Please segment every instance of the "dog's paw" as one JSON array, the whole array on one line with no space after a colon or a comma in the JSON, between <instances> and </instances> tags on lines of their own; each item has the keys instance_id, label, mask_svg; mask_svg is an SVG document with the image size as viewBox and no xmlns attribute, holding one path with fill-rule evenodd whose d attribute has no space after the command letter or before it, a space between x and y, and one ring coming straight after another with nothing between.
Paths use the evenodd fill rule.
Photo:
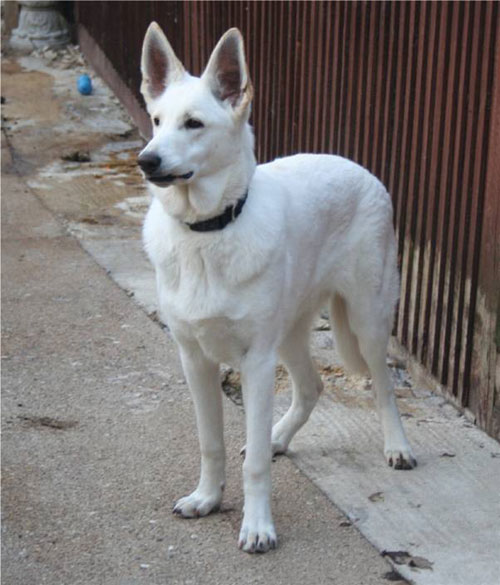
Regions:
<instances>
[{"instance_id":1,"label":"dog's paw","mask_svg":"<svg viewBox=\"0 0 500 585\"><path fill-rule=\"evenodd\" d=\"M223 493L210 495L201 493L196 490L190 495L180 498L176 503L173 509L173 513L181 516L184 518L195 518L205 516L219 509Z\"/></svg>"},{"instance_id":2,"label":"dog's paw","mask_svg":"<svg viewBox=\"0 0 500 585\"><path fill-rule=\"evenodd\" d=\"M276 548L277 544L277 536L272 522L259 521L255 523L246 523L244 521L240 531L238 546L245 552L252 553L263 553Z\"/></svg>"},{"instance_id":3,"label":"dog's paw","mask_svg":"<svg viewBox=\"0 0 500 585\"><path fill-rule=\"evenodd\" d=\"M408 446L400 449L394 448L386 448L384 452L386 460L389 466L399 470L409 470L415 468L417 465L417 461L412 452L411 448Z\"/></svg>"},{"instance_id":4,"label":"dog's paw","mask_svg":"<svg viewBox=\"0 0 500 585\"><path fill-rule=\"evenodd\" d=\"M272 452L273 456L277 455L281 455L286 453L290 439L286 439L287 434L284 432L280 432L278 428L273 428L272 437L271 442L272 440Z\"/></svg>"},{"instance_id":5,"label":"dog's paw","mask_svg":"<svg viewBox=\"0 0 500 585\"><path fill-rule=\"evenodd\" d=\"M283 443L279 441L274 441L273 439L272 444L272 454L274 458L274 456L283 455L287 452L288 446Z\"/></svg>"}]
</instances>

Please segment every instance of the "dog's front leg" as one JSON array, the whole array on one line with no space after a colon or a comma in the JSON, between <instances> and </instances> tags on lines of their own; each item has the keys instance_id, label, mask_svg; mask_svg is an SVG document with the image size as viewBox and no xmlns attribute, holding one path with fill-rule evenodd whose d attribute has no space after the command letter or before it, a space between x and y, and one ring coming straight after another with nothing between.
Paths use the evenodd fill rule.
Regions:
<instances>
[{"instance_id":1,"label":"dog's front leg","mask_svg":"<svg viewBox=\"0 0 500 585\"><path fill-rule=\"evenodd\" d=\"M264 552L276 547L277 540L271 512L271 437L275 366L275 357L247 354L241 369L246 420L247 438L245 457L243 468L244 496L244 514L239 539L239 547L248 552Z\"/></svg>"},{"instance_id":2,"label":"dog's front leg","mask_svg":"<svg viewBox=\"0 0 500 585\"><path fill-rule=\"evenodd\" d=\"M201 455L201 470L199 482L195 491L189 495L182 498L175 504L174 512L188 518L206 515L220 507L225 478L225 453L223 435L222 393L220 384L218 364L213 363L205 357L199 347L190 345L186 347L181 347L181 359L185 375L193 397L196 415Z\"/></svg>"}]
</instances>

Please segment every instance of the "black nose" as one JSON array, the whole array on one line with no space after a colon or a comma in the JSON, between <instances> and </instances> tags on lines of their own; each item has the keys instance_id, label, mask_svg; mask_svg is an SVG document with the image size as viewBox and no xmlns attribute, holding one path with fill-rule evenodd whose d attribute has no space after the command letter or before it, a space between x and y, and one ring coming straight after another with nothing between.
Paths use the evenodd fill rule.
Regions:
<instances>
[{"instance_id":1,"label":"black nose","mask_svg":"<svg viewBox=\"0 0 500 585\"><path fill-rule=\"evenodd\" d=\"M149 175L155 172L160 167L161 163L161 158L153 153L143 153L139 155L137 160L138 164L144 172Z\"/></svg>"}]
</instances>

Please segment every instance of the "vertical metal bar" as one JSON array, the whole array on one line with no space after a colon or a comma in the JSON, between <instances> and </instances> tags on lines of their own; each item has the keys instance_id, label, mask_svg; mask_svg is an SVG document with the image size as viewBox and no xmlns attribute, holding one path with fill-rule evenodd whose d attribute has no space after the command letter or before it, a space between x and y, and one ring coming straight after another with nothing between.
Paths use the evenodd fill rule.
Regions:
<instances>
[{"instance_id":1,"label":"vertical metal bar","mask_svg":"<svg viewBox=\"0 0 500 585\"><path fill-rule=\"evenodd\" d=\"M291 154L293 151L292 147L293 117L293 98L295 89L294 85L295 81L295 69L296 41L295 14L297 11L297 3L287 3L287 10L285 22L289 33L287 36L286 51L285 49L286 64L283 118L283 136L282 140L283 147L281 151L282 154Z\"/></svg>"},{"instance_id":2,"label":"vertical metal bar","mask_svg":"<svg viewBox=\"0 0 500 585\"><path fill-rule=\"evenodd\" d=\"M369 29L370 13L371 4L367 4L356 16L356 41L353 45L356 47L354 68L355 72L354 84L351 97L353 105L354 117L351 127L348 129L349 137L349 145L346 153L348 157L358 162L362 159L363 144L365 137L367 120L363 110L363 106L366 100L367 86L367 74L369 67L369 43L367 31Z\"/></svg>"},{"instance_id":3,"label":"vertical metal bar","mask_svg":"<svg viewBox=\"0 0 500 585\"><path fill-rule=\"evenodd\" d=\"M410 12L411 4L406 2L398 4L401 8L399 21L397 25L400 32L397 50L398 57L396 87L394 96L395 104L390 108L394 113L394 137L390 154L391 161L389 179L389 190L392 194L393 200L396 229L398 229L404 195L400 190L401 170L404 163L402 159L403 141L405 125L405 109L406 105L405 94L405 88L408 83L407 79L411 69L411 59L409 37L410 31L413 27L413 18ZM400 254L398 255L399 263L401 260Z\"/></svg>"},{"instance_id":4,"label":"vertical metal bar","mask_svg":"<svg viewBox=\"0 0 500 585\"><path fill-rule=\"evenodd\" d=\"M441 204L439 208L439 219L436 244L439 250L439 261L437 265L437 274L432 295L435 302L435 308L432 334L433 338L433 352L432 371L445 384L447 383L446 370L445 364L449 354L449 345L445 344L446 332L445 314L447 298L445 288L449 274L447 267L449 230L451 217L454 209L454 194L451 189L453 161L453 147L457 123L457 106L455 97L458 90L457 84L459 77L457 69L459 67L464 26L461 15L464 6L466 18L471 5L466 3L456 5L451 3L447 6L451 15L451 37L447 52L447 58L449 62L449 83L444 112L443 154L440 178Z\"/></svg>"},{"instance_id":5,"label":"vertical metal bar","mask_svg":"<svg viewBox=\"0 0 500 585\"><path fill-rule=\"evenodd\" d=\"M465 159L468 139L470 140L471 127L468 121L468 113L467 108L463 107L463 98L468 95L470 86L471 62L474 40L473 29L475 20L480 12L475 10L479 5L474 3L466 6L470 7L470 17L468 27L464 30L466 42L462 44L462 59L457 59L457 83L454 89L454 94L460 98L453 103L455 122L451 127L452 137L451 151L452 157L452 163L448 169L449 193L449 215L448 232L446 240L446 253L443 259L445 276L442 292L443 296L443 308L444 318L441 337L445 353L442 357L440 374L444 384L451 386L456 391L453 387L453 377L449 381L450 365L452 373L455 346L453 342L456 331L456 325L453 319L454 305L458 298L458 288L456 279L461 277L458 271L457 258L458 248L460 244L459 237L461 208L463 200L466 195L464 187L469 176L470 166Z\"/></svg>"},{"instance_id":6,"label":"vertical metal bar","mask_svg":"<svg viewBox=\"0 0 500 585\"><path fill-rule=\"evenodd\" d=\"M338 12L336 3L328 2L326 5L325 28L325 63L323 73L323 83L321 91L321 103L324 114L322 124L320 125L318 138L322 152L328 152L328 129L330 126L331 114L334 107L333 101L335 94L334 82L335 76L334 68L335 66L335 29L334 22L337 18L331 12Z\"/></svg>"},{"instance_id":7,"label":"vertical metal bar","mask_svg":"<svg viewBox=\"0 0 500 585\"><path fill-rule=\"evenodd\" d=\"M437 145L440 109L443 98L442 76L440 73L443 69L443 42L445 38L445 29L443 16L444 12L442 3L433 3L432 7L427 78L428 93L426 97L426 119L424 123L424 150L422 155L424 167L419 196L419 216L420 228L418 280L417 287L415 331L419 331L415 351L422 363L426 363L428 343L428 325L431 303L427 293L432 281L435 252L433 244L435 233L435 192L431 186L435 184L436 161L438 156Z\"/></svg>"},{"instance_id":8,"label":"vertical metal bar","mask_svg":"<svg viewBox=\"0 0 500 585\"><path fill-rule=\"evenodd\" d=\"M405 291L404 309L406 317L403 335L407 341L408 347L415 354L418 329L417 307L415 305L415 292L414 288L420 275L418 271L420 250L418 244L417 232L418 224L419 193L423 143L423 133L425 121L425 100L430 88L426 85L426 54L428 54L429 44L430 20L432 4L423 2L418 41L417 52L415 99L417 110L412 117L412 137L411 146L407 162L408 166L407 172L409 179L407 187L408 206L407 211L408 219L406 223L405 244L406 260L403 264L402 275L402 287Z\"/></svg>"},{"instance_id":9,"label":"vertical metal bar","mask_svg":"<svg viewBox=\"0 0 500 585\"><path fill-rule=\"evenodd\" d=\"M335 5L334 38L334 49L332 59L332 75L334 82L332 85L332 94L331 98L329 131L327 136L328 152L334 153L338 153L338 137L340 133L339 126L341 97L342 95L344 63L344 44L343 40L346 6L346 2L340 2Z\"/></svg>"},{"instance_id":10,"label":"vertical metal bar","mask_svg":"<svg viewBox=\"0 0 500 585\"><path fill-rule=\"evenodd\" d=\"M308 138L310 146L308 149L311 152L321 152L320 137L320 130L324 123L324 109L325 105L321 101L322 93L321 89L324 82L325 72L325 57L327 50L324 40L326 3L320 1L315 3L316 14L315 17L315 27L313 40L311 48L311 54L313 61L310 65L314 70L314 80L313 85L308 88L310 97L309 106L311 110L312 123L309 131ZM315 53L313 50L315 44Z\"/></svg>"},{"instance_id":11,"label":"vertical metal bar","mask_svg":"<svg viewBox=\"0 0 500 585\"><path fill-rule=\"evenodd\" d=\"M363 114L364 122L364 133L365 137L358 162L371 170L371 161L373 153L373 126L374 118L377 114L374 110L376 76L375 71L377 60L377 46L376 37L379 33L378 28L378 17L380 13L380 3L370 3L371 10L370 14L368 36L368 55L367 62L368 68L366 76L366 81L363 98L364 104L364 110Z\"/></svg>"},{"instance_id":12,"label":"vertical metal bar","mask_svg":"<svg viewBox=\"0 0 500 585\"><path fill-rule=\"evenodd\" d=\"M309 82L310 74L307 64L307 60L308 32L311 20L310 13L310 3L304 1L299 3L302 16L300 22L300 73L298 78L299 88L299 101L297 111L298 115L297 124L297 131L294 137L294 148L297 153L301 151L304 138L304 127L307 123L304 119L306 112L305 102L307 98L306 92L306 88Z\"/></svg>"},{"instance_id":13,"label":"vertical metal bar","mask_svg":"<svg viewBox=\"0 0 500 585\"><path fill-rule=\"evenodd\" d=\"M392 75L392 61L390 58L393 32L395 5L390 2L382 2L381 7L380 22L378 39L379 43L376 76L377 83L376 92L375 119L374 140L372 146L374 153L374 160L372 165L373 173L385 183L385 179L383 175L383 151L387 136L391 130L388 127L388 114L387 107L388 101L387 97L390 93L391 89Z\"/></svg>"},{"instance_id":14,"label":"vertical metal bar","mask_svg":"<svg viewBox=\"0 0 500 585\"><path fill-rule=\"evenodd\" d=\"M498 3L488 3L487 25L491 31L489 38L489 56L487 62L488 89L485 96L484 113L484 133L482 137L484 155L481 160L480 191L484 197L478 230L481 234L474 253L471 298L471 306L475 316L474 322L470 320L467 334L468 340L466 359L466 367L470 365L471 376L470 393L467 397L468 404L478 418L479 424L495 438L500 439L500 373L498 369L498 352L500 348L500 333L498 329L500 321L500 241L500 165L498 165L498 152L500 152L500 39L499 32L500 8Z\"/></svg>"},{"instance_id":15,"label":"vertical metal bar","mask_svg":"<svg viewBox=\"0 0 500 585\"><path fill-rule=\"evenodd\" d=\"M278 41L276 70L277 76L275 80L276 84L275 105L274 103L275 113L275 123L272 134L274 139L272 153L272 157L281 156L284 151L284 109L283 107L287 90L286 81L286 71L284 66L286 62L285 33L285 12L289 10L286 2L276 3L277 13Z\"/></svg>"},{"instance_id":16,"label":"vertical metal bar","mask_svg":"<svg viewBox=\"0 0 500 585\"><path fill-rule=\"evenodd\" d=\"M388 86L384 108L386 123L386 129L384 136L381 152L381 177L383 182L388 188L393 200L395 200L395 196L392 189L394 184L390 177L394 177L394 158L395 154L392 149L396 136L396 128L399 110L398 107L400 102L397 99L398 91L401 81L401 66L400 62L402 57L401 42L401 38L403 34L401 27L401 21L402 3L396 1L392 6L389 34L390 38L389 51L387 61L389 65L389 72L387 76Z\"/></svg>"},{"instance_id":17,"label":"vertical metal bar","mask_svg":"<svg viewBox=\"0 0 500 585\"><path fill-rule=\"evenodd\" d=\"M426 284L426 306L424 330L426 334L423 344L423 352L425 363L430 370L435 373L436 354L439 347L439 328L437 324L441 308L438 302L437 293L439 289L440 269L440 256L442 236L442 225L446 199L442 169L447 168L449 151L445 148L446 138L447 118L451 111L448 102L451 93L452 77L450 58L452 31L453 6L449 4L439 3L440 14L438 56L438 69L436 77L436 96L438 100L436 106L436 117L433 124L434 130L431 165L431 175L429 181L429 190L431 197L429 208L432 219L430 237L430 255L428 273Z\"/></svg>"},{"instance_id":18,"label":"vertical metal bar","mask_svg":"<svg viewBox=\"0 0 500 585\"><path fill-rule=\"evenodd\" d=\"M346 76L345 95L342 96L342 109L339 129L341 130L338 148L339 153L346 156L348 148L348 142L351 131L351 113L352 111L351 100L353 89L354 65L353 67L355 47L355 29L357 12L362 6L357 3L349 3L347 6L348 19L346 24L345 57L345 63L346 65L344 75Z\"/></svg>"},{"instance_id":19,"label":"vertical metal bar","mask_svg":"<svg viewBox=\"0 0 500 585\"><path fill-rule=\"evenodd\" d=\"M407 218L408 188L409 176L408 170L411 147L411 137L414 106L414 92L416 72L415 55L416 41L418 37L420 9L422 5L410 3L409 8L409 17L406 22L408 27L405 35L407 55L405 84L401 98L404 102L401 121L402 129L399 147L395 191L398 203L396 207L396 221L398 241L398 257L403 268L408 259L408 253L404 256L405 246L405 238ZM407 342L407 315L404 310L405 306L404 302L406 290L402 279L401 300L399 307L398 335L405 346ZM404 168L402 173L399 164Z\"/></svg>"},{"instance_id":20,"label":"vertical metal bar","mask_svg":"<svg viewBox=\"0 0 500 585\"><path fill-rule=\"evenodd\" d=\"M487 123L488 113L486 109L488 95L491 91L490 64L493 59L491 42L494 34L491 25L493 7L492 3L481 3L478 24L473 33L478 39L477 53L473 57L472 65L478 72L473 106L474 118L472 122L473 136L471 147L471 169L463 218L459 238L463 239L463 249L461 263L461 280L458 303L457 330L454 370L454 383L462 405L468 406L471 389L470 380L470 363L472 336L475 318L475 302L473 290L477 290L477 262L480 246L485 187L484 180L484 162L487 158L487 144L488 128Z\"/></svg>"}]
</instances>

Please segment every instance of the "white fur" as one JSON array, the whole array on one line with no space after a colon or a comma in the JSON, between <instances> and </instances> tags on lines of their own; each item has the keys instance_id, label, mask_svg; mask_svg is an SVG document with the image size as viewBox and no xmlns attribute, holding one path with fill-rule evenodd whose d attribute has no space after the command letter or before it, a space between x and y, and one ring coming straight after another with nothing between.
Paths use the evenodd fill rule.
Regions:
<instances>
[{"instance_id":1,"label":"white fur","mask_svg":"<svg viewBox=\"0 0 500 585\"><path fill-rule=\"evenodd\" d=\"M276 546L276 536L271 513L271 486L270 471L272 452L284 452L294 434L306 421L323 387L309 354L309 333L312 319L320 307L329 302L339 350L348 367L371 372L385 440L385 456L391 465L408 468L416 465L401 424L386 363L386 350L398 294L398 280L391 200L382 184L369 171L339 156L300 154L255 167L252 131L247 123L252 91L244 60L242 38L233 28L220 41L202 78L190 77L173 60L170 78L162 94L152 100L143 87L150 114L161 121L145 151L161 155L163 172L181 175L193 171L191 179L180 179L167 188L151 185L153 198L144 226L144 245L156 271L160 311L179 346L183 367L194 399L201 450L201 477L196 491L177 502L175 510L186 517L206 514L220 506L224 481L224 452L219 364L224 362L241 370L247 429L246 457L243 465L245 505L239 543L246 552L265 551ZM293 379L293 401L288 413L271 429L275 365L281 356ZM185 223L214 217L248 191L248 198L240 216L223 230L204 233L193 232ZM222 101L216 89L225 77L219 69L236 64L240 67L239 86L222 88L233 96ZM143 77L151 75L146 62L152 37L156 45L168 43L155 23L149 28L143 48ZM203 121L204 128L192 130L182 126L187 115ZM176 59L170 47L164 44L166 59Z\"/></svg>"}]
</instances>

